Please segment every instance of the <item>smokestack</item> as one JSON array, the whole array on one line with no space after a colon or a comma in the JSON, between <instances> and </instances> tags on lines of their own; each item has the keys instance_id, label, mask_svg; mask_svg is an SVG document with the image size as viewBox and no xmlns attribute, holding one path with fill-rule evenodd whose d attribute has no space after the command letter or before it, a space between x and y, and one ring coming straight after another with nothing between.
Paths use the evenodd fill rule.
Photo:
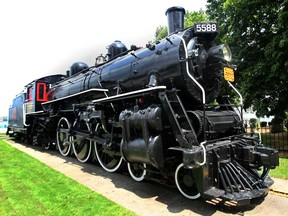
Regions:
<instances>
[{"instance_id":1,"label":"smokestack","mask_svg":"<svg viewBox=\"0 0 288 216\"><path fill-rule=\"evenodd\" d=\"M168 20L168 35L169 35L175 32L183 29L184 27L184 21L185 9L181 7L170 7L172 8L168 8L165 14L167 16Z\"/></svg>"}]
</instances>

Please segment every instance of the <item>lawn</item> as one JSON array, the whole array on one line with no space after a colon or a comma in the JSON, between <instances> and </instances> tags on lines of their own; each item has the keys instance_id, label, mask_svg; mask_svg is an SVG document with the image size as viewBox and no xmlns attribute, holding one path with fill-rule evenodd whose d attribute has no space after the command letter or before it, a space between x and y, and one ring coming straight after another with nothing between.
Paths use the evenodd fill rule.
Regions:
<instances>
[{"instance_id":1,"label":"lawn","mask_svg":"<svg viewBox=\"0 0 288 216\"><path fill-rule=\"evenodd\" d=\"M275 168L277 169L270 170L269 176L274 177L286 179L288 180L288 158L281 158L280 157L279 166Z\"/></svg>"},{"instance_id":2,"label":"lawn","mask_svg":"<svg viewBox=\"0 0 288 216\"><path fill-rule=\"evenodd\" d=\"M53 216L60 215L94 215L118 215L135 215L135 214L111 201L106 198L47 166L35 159L23 153L4 142L0 136L0 215L3 216L9 215L14 216L21 215L49 215Z\"/></svg>"}]
</instances>

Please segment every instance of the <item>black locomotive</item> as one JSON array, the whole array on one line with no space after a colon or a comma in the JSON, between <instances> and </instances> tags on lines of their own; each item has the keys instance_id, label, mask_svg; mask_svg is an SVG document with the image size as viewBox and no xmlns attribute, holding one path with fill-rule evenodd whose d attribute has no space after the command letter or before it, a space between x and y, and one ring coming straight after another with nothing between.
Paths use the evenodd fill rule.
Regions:
<instances>
[{"instance_id":1,"label":"black locomotive","mask_svg":"<svg viewBox=\"0 0 288 216\"><path fill-rule=\"evenodd\" d=\"M192 27L183 29L184 9L180 7L172 7L167 10L169 35L161 41L146 45L145 49L133 46L129 49L119 41L113 42L108 48L108 54L97 58L94 66L89 67L85 63L79 62L73 64L66 75L54 75L35 80L27 85L24 92L14 99L13 104L9 111L9 125L8 132L24 139L33 144L40 144L47 148L55 144L63 156L73 153L79 161L85 162L94 154L101 166L108 172L115 172L126 162L131 177L137 181L152 179L163 183L174 184L186 198L195 199L201 196L206 199L217 198L236 201L239 205L247 203L253 198L265 196L273 182L268 175L269 170L279 165L278 152L274 149L264 147L258 138L246 133L243 127L242 112L230 103L228 97L219 95L221 85L225 82L224 75L228 81L229 85L239 93L230 82L234 80L234 70L229 64L231 53L227 44L215 45L214 41L218 33L218 23L197 23Z\"/></svg>"}]
</instances>

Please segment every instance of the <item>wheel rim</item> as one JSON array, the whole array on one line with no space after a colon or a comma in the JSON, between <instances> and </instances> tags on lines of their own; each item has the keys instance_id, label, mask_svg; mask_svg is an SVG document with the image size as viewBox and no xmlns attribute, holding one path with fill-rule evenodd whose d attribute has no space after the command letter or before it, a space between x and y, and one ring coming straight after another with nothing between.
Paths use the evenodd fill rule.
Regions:
<instances>
[{"instance_id":1,"label":"wheel rim","mask_svg":"<svg viewBox=\"0 0 288 216\"><path fill-rule=\"evenodd\" d=\"M97 143L95 140L94 145L95 151L97 159L102 168L108 172L114 172L118 170L121 165L123 158L120 156L116 156L112 154L110 154L106 152L105 151L106 146L102 145L104 144ZM98 134L106 133L105 132L99 123L98 123L95 128L95 132L98 132Z\"/></svg>"},{"instance_id":2,"label":"wheel rim","mask_svg":"<svg viewBox=\"0 0 288 216\"><path fill-rule=\"evenodd\" d=\"M147 172L146 169L146 165L145 163L141 164L135 163L129 163L127 164L128 170L130 175L134 180L139 182L144 180L145 177Z\"/></svg>"},{"instance_id":3,"label":"wheel rim","mask_svg":"<svg viewBox=\"0 0 288 216\"><path fill-rule=\"evenodd\" d=\"M198 191L197 186L194 179L192 169L184 169L184 165L182 162L177 168L175 174L175 179L176 185L178 189L181 193L184 196L189 199L196 199L200 197L200 193Z\"/></svg>"},{"instance_id":4,"label":"wheel rim","mask_svg":"<svg viewBox=\"0 0 288 216\"><path fill-rule=\"evenodd\" d=\"M92 146L92 141L91 141L87 139L76 140L76 137L72 136L71 139L73 141L72 144L73 151L78 161L82 162L83 163L87 161L90 157ZM79 127L81 130L90 131L90 128L88 124L82 124L84 125L80 125Z\"/></svg>"},{"instance_id":5,"label":"wheel rim","mask_svg":"<svg viewBox=\"0 0 288 216\"><path fill-rule=\"evenodd\" d=\"M69 154L71 146L68 142L69 142L70 138L69 132L70 126L70 124L68 120L64 117L63 117L59 120L57 130L57 144L59 151L63 156L67 156Z\"/></svg>"}]
</instances>

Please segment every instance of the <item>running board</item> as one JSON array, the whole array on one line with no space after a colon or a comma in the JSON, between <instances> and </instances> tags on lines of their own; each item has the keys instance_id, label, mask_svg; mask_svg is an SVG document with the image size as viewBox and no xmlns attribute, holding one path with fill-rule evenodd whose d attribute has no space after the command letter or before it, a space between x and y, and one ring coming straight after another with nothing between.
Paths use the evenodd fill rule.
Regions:
<instances>
[{"instance_id":1,"label":"running board","mask_svg":"<svg viewBox=\"0 0 288 216\"><path fill-rule=\"evenodd\" d=\"M91 101L94 103L110 103L110 102L122 100L136 97L151 93L157 91L166 90L166 86L156 86L158 87L153 87L140 90L130 92L116 95L108 97L95 100Z\"/></svg>"}]
</instances>

